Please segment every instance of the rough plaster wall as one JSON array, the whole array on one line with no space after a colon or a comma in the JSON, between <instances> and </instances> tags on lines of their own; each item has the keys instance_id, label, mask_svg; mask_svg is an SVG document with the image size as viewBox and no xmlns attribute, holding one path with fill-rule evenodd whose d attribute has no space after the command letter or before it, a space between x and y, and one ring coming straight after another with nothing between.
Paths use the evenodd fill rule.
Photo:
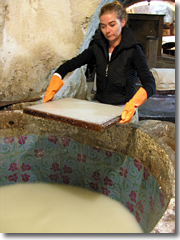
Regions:
<instances>
[{"instance_id":1,"label":"rough plaster wall","mask_svg":"<svg viewBox=\"0 0 180 240\"><path fill-rule=\"evenodd\" d=\"M77 55L84 38L89 21L92 17L100 2L100 0L75 0L50 0L0 0L0 80L0 101L11 100L19 100L32 97L41 96L43 91L45 90L49 82L52 71L58 67L63 62ZM79 81L79 87L86 84L81 81ZM78 73L78 78L80 77Z\"/></svg>"}]
</instances>

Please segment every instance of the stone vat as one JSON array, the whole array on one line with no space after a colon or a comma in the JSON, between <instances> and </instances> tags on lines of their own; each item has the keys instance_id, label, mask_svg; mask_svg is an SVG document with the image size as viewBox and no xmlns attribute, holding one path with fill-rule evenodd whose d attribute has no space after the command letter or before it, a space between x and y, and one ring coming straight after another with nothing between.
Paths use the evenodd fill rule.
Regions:
<instances>
[{"instance_id":1,"label":"stone vat","mask_svg":"<svg viewBox=\"0 0 180 240\"><path fill-rule=\"evenodd\" d=\"M174 123L151 120L122 125L116 124L100 132L85 129L58 122L31 116L24 114L21 109L12 111L0 111L0 185L5 185L23 182L52 182L80 186L106 195L124 204L135 216L145 233L175 233L175 220L174 216L175 206L175 127ZM24 164L29 166L25 172L22 167ZM65 164L72 172L64 171ZM57 166L61 170L55 171Z\"/></svg>"}]
</instances>

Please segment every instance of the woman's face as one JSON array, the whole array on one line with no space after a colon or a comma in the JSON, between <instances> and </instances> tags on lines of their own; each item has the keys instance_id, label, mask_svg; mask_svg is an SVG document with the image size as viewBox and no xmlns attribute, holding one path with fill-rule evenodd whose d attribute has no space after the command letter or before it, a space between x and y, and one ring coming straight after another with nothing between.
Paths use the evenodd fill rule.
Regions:
<instances>
[{"instance_id":1,"label":"woman's face","mask_svg":"<svg viewBox=\"0 0 180 240\"><path fill-rule=\"evenodd\" d=\"M119 18L117 18L117 13L115 12L110 12L103 14L100 18L100 24L101 30L107 40L109 40L109 42L114 41L112 42L121 40L121 36L122 28L125 24L125 19L123 18L121 22Z\"/></svg>"}]
</instances>

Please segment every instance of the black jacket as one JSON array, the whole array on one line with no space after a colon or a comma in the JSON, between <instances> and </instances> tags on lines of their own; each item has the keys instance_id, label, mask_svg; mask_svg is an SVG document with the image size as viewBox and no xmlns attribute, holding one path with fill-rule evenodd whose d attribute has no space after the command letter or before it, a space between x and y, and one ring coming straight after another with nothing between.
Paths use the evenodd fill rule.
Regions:
<instances>
[{"instance_id":1,"label":"black jacket","mask_svg":"<svg viewBox=\"0 0 180 240\"><path fill-rule=\"evenodd\" d=\"M117 105L124 104L132 98L136 91L136 86L137 74L141 82L143 87L146 91L148 96L149 97L155 93L156 89L155 81L153 76L149 69L147 64L146 59L141 46L136 40L130 28L124 27L122 33L122 38L120 43L114 50L111 57L111 59L109 62L108 47L109 47L108 42L101 32L96 33L93 38L94 44L80 54L76 57L69 60L58 68L56 71L58 73L64 78L67 73L72 71L88 63L93 60L95 62L97 78L97 86L96 99L102 103Z\"/></svg>"}]
</instances>

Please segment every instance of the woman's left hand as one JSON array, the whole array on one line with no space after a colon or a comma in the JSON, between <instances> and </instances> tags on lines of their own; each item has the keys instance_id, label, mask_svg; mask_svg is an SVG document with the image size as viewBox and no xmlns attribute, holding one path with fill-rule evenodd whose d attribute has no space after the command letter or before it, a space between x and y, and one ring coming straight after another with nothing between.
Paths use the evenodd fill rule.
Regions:
<instances>
[{"instance_id":1,"label":"woman's left hand","mask_svg":"<svg viewBox=\"0 0 180 240\"><path fill-rule=\"evenodd\" d=\"M130 122L136 110L136 108L137 108L144 103L147 99L147 94L146 90L142 87L141 86L135 95L134 95L132 99L130 99L130 101L126 103L126 104L121 115L121 120L118 122L122 124L125 123Z\"/></svg>"}]
</instances>

